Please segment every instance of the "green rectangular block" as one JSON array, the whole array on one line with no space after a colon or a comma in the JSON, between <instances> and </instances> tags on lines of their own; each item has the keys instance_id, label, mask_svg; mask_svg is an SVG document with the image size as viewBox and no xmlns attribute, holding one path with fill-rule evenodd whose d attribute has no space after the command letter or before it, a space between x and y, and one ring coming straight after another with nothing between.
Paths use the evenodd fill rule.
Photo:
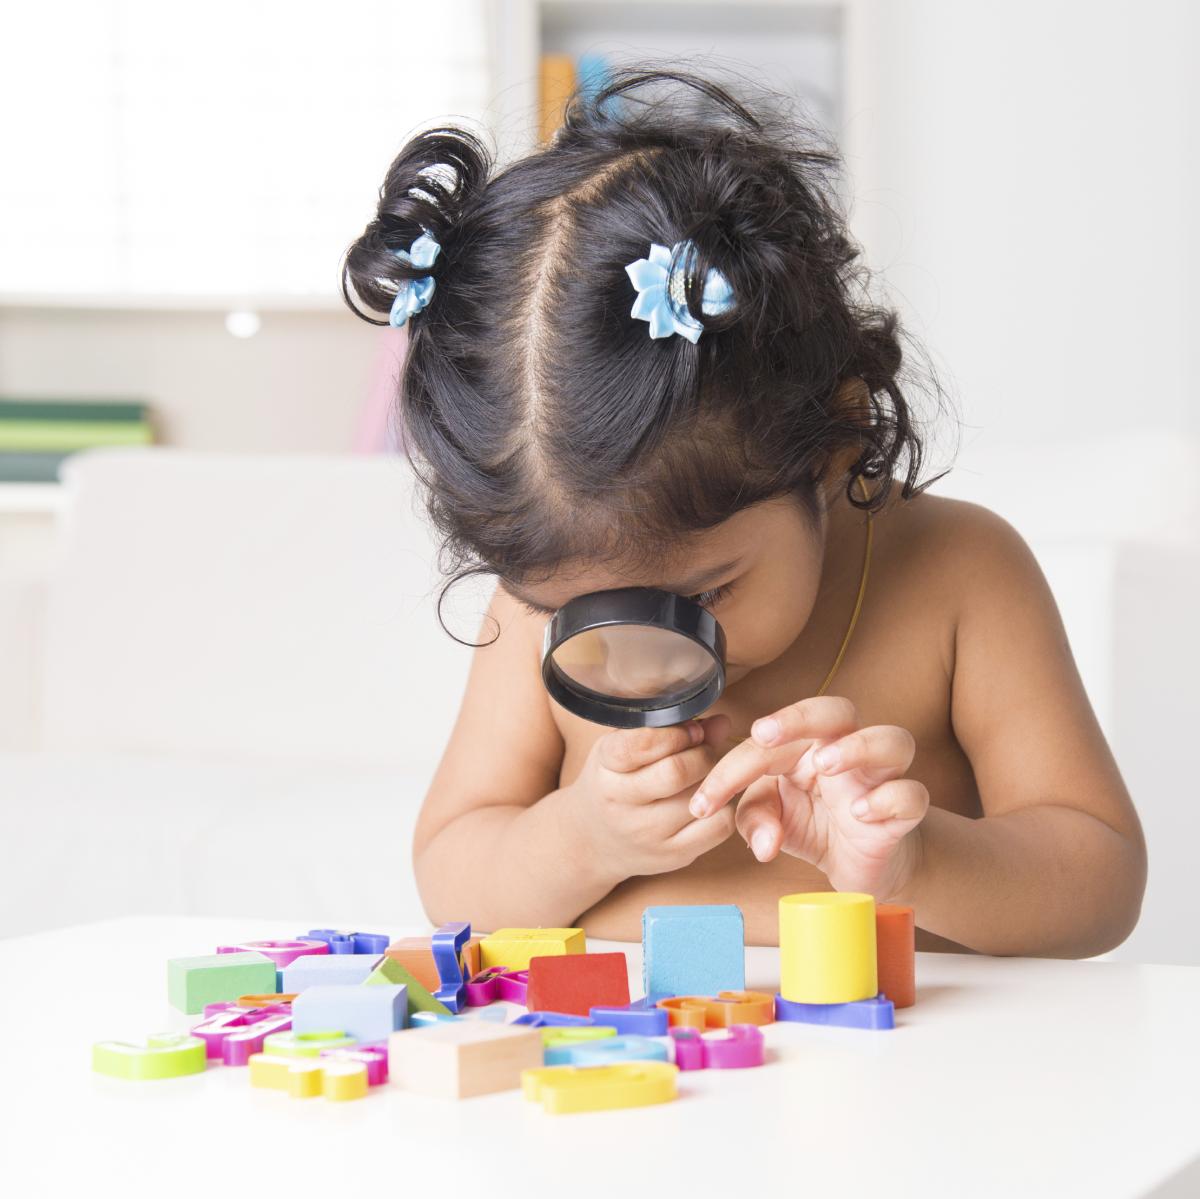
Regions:
<instances>
[{"instance_id":1,"label":"green rectangular block","mask_svg":"<svg viewBox=\"0 0 1200 1199\"><path fill-rule=\"evenodd\" d=\"M276 993L276 965L272 960L256 952L237 952L168 960L168 1000L174 1008L189 1014L201 1013L206 1004L233 1001L246 994Z\"/></svg>"},{"instance_id":2,"label":"green rectangular block","mask_svg":"<svg viewBox=\"0 0 1200 1199\"><path fill-rule=\"evenodd\" d=\"M452 1015L450 1009L435 998L404 966L390 958L384 957L378 967L368 976L363 985L403 985L407 987L408 1012L410 1016L417 1011L425 1011L439 1014Z\"/></svg>"}]
</instances>

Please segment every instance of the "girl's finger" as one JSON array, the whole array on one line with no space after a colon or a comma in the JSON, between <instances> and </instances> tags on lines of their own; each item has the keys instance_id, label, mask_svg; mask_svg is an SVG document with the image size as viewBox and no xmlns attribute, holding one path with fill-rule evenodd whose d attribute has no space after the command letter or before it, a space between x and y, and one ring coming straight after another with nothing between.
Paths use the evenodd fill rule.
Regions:
<instances>
[{"instance_id":1,"label":"girl's finger","mask_svg":"<svg viewBox=\"0 0 1200 1199\"><path fill-rule=\"evenodd\" d=\"M731 808L727 808L706 818L700 819L689 819L685 827L668 839L667 844L670 849L684 852L690 855L692 860L725 842L733 832L735 827L735 811Z\"/></svg>"},{"instance_id":2,"label":"girl's finger","mask_svg":"<svg viewBox=\"0 0 1200 1199\"><path fill-rule=\"evenodd\" d=\"M802 738L838 737L856 727L858 723L855 707L849 699L836 696L816 696L799 701L754 722L751 729L751 739L760 746L771 746Z\"/></svg>"},{"instance_id":3,"label":"girl's finger","mask_svg":"<svg viewBox=\"0 0 1200 1199\"><path fill-rule=\"evenodd\" d=\"M865 795L853 801L850 806L850 813L863 823L879 823L895 820L916 823L924 817L930 805L930 797L925 785L914 779L903 778L886 781Z\"/></svg>"},{"instance_id":4,"label":"girl's finger","mask_svg":"<svg viewBox=\"0 0 1200 1199\"><path fill-rule=\"evenodd\" d=\"M857 730L816 749L811 756L811 763L816 772L823 775L836 775L852 769L860 770L869 776L876 776L880 781L903 774L909 769L915 755L916 743L911 733L899 726L877 725Z\"/></svg>"},{"instance_id":5,"label":"girl's finger","mask_svg":"<svg viewBox=\"0 0 1200 1199\"><path fill-rule=\"evenodd\" d=\"M616 773L628 773L698 744L703 740L704 730L696 721L690 721L683 724L658 728L644 728L614 731L603 735L595 744L600 765Z\"/></svg>"},{"instance_id":6,"label":"girl's finger","mask_svg":"<svg viewBox=\"0 0 1200 1199\"><path fill-rule=\"evenodd\" d=\"M794 714L787 719L787 728L804 730L797 737L783 740L768 749L752 738L744 741L724 756L703 781L693 800L692 813L699 818L718 810L759 777L784 773L792 770L814 740L839 738L853 729L854 709L850 702L833 697L822 697L812 700L807 700L782 711ZM807 715L795 715L795 711L804 707Z\"/></svg>"},{"instance_id":7,"label":"girl's finger","mask_svg":"<svg viewBox=\"0 0 1200 1199\"><path fill-rule=\"evenodd\" d=\"M711 768L713 763L713 750L702 744L652 763L637 770L620 776L618 793L623 801L633 803L653 802L686 791L690 794Z\"/></svg>"},{"instance_id":8,"label":"girl's finger","mask_svg":"<svg viewBox=\"0 0 1200 1199\"><path fill-rule=\"evenodd\" d=\"M778 854L782 839L782 815L781 800L775 779L766 777L758 780L748 788L738 803L736 811L736 828L759 862L771 861Z\"/></svg>"}]
</instances>

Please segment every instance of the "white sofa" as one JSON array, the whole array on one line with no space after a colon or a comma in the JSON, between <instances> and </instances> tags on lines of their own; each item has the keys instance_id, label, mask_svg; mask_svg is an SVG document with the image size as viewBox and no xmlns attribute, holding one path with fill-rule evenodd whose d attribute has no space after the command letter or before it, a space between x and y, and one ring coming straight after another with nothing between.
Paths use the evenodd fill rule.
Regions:
<instances>
[{"instance_id":1,"label":"white sofa","mask_svg":"<svg viewBox=\"0 0 1200 1199\"><path fill-rule=\"evenodd\" d=\"M306 911L314 922L386 926L424 920L411 876L409 844L414 816L454 718L472 652L439 629L433 612L435 546L416 507L407 466L392 458L231 456L156 449L91 451L69 459L62 476L68 495L43 617L30 580L15 580L7 592L7 708L34 711L35 745L0 752L0 936L133 911L279 916ZM458 636L475 638L486 590L447 603ZM25 617L19 638L11 625Z\"/></svg>"},{"instance_id":2,"label":"white sofa","mask_svg":"<svg viewBox=\"0 0 1200 1199\"><path fill-rule=\"evenodd\" d=\"M0 580L0 713L27 713L35 738L0 751L0 936L127 912L280 916L303 912L314 922L378 927L423 921L410 870L409 840L415 813L457 710L472 652L441 632L433 612L435 550L402 462L388 458L239 456L158 449L93 451L69 459L60 547L44 607L34 580ZM1118 955L1152 961L1200 962L1200 938L1195 937L1191 858L1200 830L1189 752L1198 713L1192 683L1200 674L1200 549L1196 542L1200 473L1195 445L1151 433L1141 440L967 453L938 490L988 504L1027 535L1056 591L1082 674L1143 816L1151 846L1151 880L1142 925ZM476 585L447 605L456 633L474 639L489 587Z\"/></svg>"}]
</instances>

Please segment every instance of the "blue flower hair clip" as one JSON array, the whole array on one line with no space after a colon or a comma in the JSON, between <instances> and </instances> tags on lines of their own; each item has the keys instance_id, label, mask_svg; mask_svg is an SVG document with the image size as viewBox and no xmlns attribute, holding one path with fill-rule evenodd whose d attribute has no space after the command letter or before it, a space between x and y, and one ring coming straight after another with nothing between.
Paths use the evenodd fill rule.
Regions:
<instances>
[{"instance_id":1,"label":"blue flower hair clip","mask_svg":"<svg viewBox=\"0 0 1200 1199\"><path fill-rule=\"evenodd\" d=\"M389 324L394 327L403 327L409 318L424 309L430 301L435 291L436 281L431 275L410 280L401 281L389 315ZM413 266L426 269L432 266L441 248L439 242L426 230L412 242L408 251L394 250L396 256Z\"/></svg>"},{"instance_id":2,"label":"blue flower hair clip","mask_svg":"<svg viewBox=\"0 0 1200 1199\"><path fill-rule=\"evenodd\" d=\"M659 243L651 243L649 256L627 264L625 270L638 292L631 313L632 317L649 321L651 338L662 338L677 333L696 343L704 327L688 313L684 288L698 249L693 241L680 241L669 249ZM723 274L715 268L710 268L705 277L701 307L704 314L715 315L728 310L733 304L732 288Z\"/></svg>"}]
</instances>

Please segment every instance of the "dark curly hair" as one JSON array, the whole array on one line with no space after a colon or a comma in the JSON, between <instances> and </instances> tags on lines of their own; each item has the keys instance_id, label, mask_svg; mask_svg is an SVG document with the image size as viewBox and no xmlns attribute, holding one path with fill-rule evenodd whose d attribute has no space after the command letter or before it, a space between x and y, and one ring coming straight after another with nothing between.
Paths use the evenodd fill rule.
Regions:
<instances>
[{"instance_id":1,"label":"dark curly hair","mask_svg":"<svg viewBox=\"0 0 1200 1199\"><path fill-rule=\"evenodd\" d=\"M366 321L387 324L354 303L387 313L402 282L430 272L437 283L429 307L412 317L399 398L403 440L442 543L443 599L449 585L472 574L493 574L513 582L546 579L564 562L610 560L638 570L689 533L709 528L759 501L789 493L814 514L819 484L836 454L854 458L844 481L850 502L864 509L883 506L899 473L902 496L917 494L924 444L901 386L901 331L896 313L870 303L859 248L849 239L835 190L841 156L779 96L764 92L753 107L696 73L644 67L620 68L598 94L570 96L563 124L548 144L495 173L492 155L476 135L458 127L431 128L411 138L388 169L375 217L344 255L341 288L347 304ZM679 335L656 339L629 313L636 293L624 268L658 242L668 246L692 238L699 252L686 294L688 311L705 329L695 344ZM713 265L729 280L736 303L718 316L701 312L702 280ZM394 256L425 229L437 237L443 251L428 272ZM877 485L855 491L859 477Z\"/></svg>"}]
</instances>

